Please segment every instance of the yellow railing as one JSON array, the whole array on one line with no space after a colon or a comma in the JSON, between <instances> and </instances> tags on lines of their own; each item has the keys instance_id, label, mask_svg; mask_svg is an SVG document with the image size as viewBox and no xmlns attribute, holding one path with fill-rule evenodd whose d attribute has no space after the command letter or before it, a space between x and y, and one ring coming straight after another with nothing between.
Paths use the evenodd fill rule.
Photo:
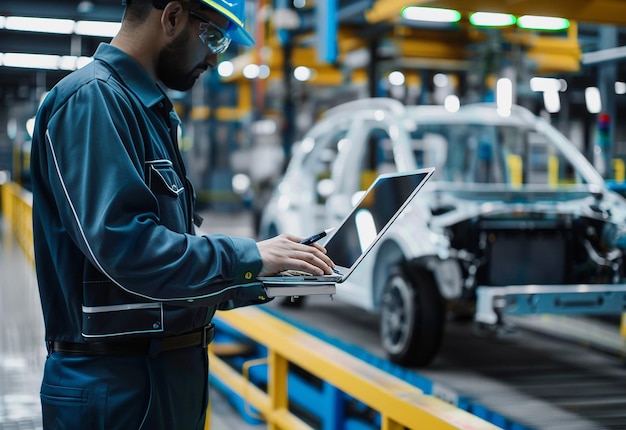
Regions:
<instances>
[{"instance_id":1,"label":"yellow railing","mask_svg":"<svg viewBox=\"0 0 626 430\"><path fill-rule=\"evenodd\" d=\"M268 352L268 388L266 393L248 380L245 373L239 374L214 353L215 345L209 349L210 372L252 406L258 410L270 430L278 429L293 430L312 428L288 410L288 395L287 378L289 362L294 364L331 384L355 399L364 403L381 414L381 430L416 429L497 429L498 427L431 395L427 395L412 385L374 367L254 307L250 307L218 313L215 320L222 321L251 339L265 346ZM0 185L3 217L10 226L17 240L30 262L34 264L32 238L32 195L15 183L8 182ZM210 414L207 414L206 429L210 429ZM257 361L246 364L245 368L255 365Z\"/></svg>"},{"instance_id":2,"label":"yellow railing","mask_svg":"<svg viewBox=\"0 0 626 430\"><path fill-rule=\"evenodd\" d=\"M11 182L0 184L1 198L1 202L3 217L6 221L14 234L17 241L30 263L34 265L33 235L32 226L32 194L15 183Z\"/></svg>"},{"instance_id":3,"label":"yellow railing","mask_svg":"<svg viewBox=\"0 0 626 430\"><path fill-rule=\"evenodd\" d=\"M510 183L515 186L519 186L522 185L523 180L523 162L521 157L516 154L509 154L506 159L510 178ZM559 161L558 157L552 155L548 157L548 185L554 185L563 184L565 181L559 178ZM626 164L624 160L619 158L612 159L613 177L611 178L618 182L624 182L626 179Z\"/></svg>"},{"instance_id":4,"label":"yellow railing","mask_svg":"<svg viewBox=\"0 0 626 430\"><path fill-rule=\"evenodd\" d=\"M327 382L346 394L380 413L382 430L418 429L498 429L498 427L431 395L424 394L420 389L304 332L256 307L247 307L218 313L215 320L224 323L267 348L268 353L267 364L267 392L260 389L210 351L210 372L258 411L270 430L313 429L288 410L288 397L287 374L290 363Z\"/></svg>"},{"instance_id":5,"label":"yellow railing","mask_svg":"<svg viewBox=\"0 0 626 430\"><path fill-rule=\"evenodd\" d=\"M254 307L217 313L216 320L225 323L254 341L265 346L268 352L268 388L266 393L248 380L245 370L241 375L213 352L213 346L209 351L210 372L245 401L258 410L270 430L283 430L312 429L288 410L288 397L287 376L289 363L293 363L313 375L328 382L350 396L362 402L381 414L381 430L418 429L497 429L497 427L433 396L424 394L421 390L346 353ZM19 245L30 262L34 264L32 222L32 194L14 183L8 182L0 185L0 194L3 217L13 232ZM622 316L621 333L626 337L626 313ZM207 414L206 430L210 430L210 414ZM244 368L257 364L250 362Z\"/></svg>"}]
</instances>

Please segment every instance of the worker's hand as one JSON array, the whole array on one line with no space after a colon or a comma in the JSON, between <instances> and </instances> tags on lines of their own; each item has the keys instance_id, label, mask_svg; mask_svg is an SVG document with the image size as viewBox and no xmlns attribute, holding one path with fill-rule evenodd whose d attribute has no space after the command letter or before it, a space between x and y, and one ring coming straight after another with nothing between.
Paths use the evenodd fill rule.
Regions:
<instances>
[{"instance_id":1,"label":"worker's hand","mask_svg":"<svg viewBox=\"0 0 626 430\"><path fill-rule=\"evenodd\" d=\"M286 270L298 270L310 273L314 275L332 274L335 265L332 261L326 254L326 250L320 244L304 245L299 243L302 238L286 234L282 234L277 236L257 243L263 262L263 266L259 276L266 276L273 275Z\"/></svg>"}]
</instances>

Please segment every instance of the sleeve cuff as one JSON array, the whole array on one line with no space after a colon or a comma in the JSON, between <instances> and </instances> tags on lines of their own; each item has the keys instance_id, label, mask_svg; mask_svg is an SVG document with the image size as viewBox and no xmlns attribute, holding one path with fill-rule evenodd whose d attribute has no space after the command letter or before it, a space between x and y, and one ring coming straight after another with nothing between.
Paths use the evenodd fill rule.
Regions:
<instances>
[{"instance_id":1,"label":"sleeve cuff","mask_svg":"<svg viewBox=\"0 0 626 430\"><path fill-rule=\"evenodd\" d=\"M233 263L234 284L243 284L253 282L262 269L262 259L256 243L253 239L236 237L231 237L236 257Z\"/></svg>"}]
</instances>

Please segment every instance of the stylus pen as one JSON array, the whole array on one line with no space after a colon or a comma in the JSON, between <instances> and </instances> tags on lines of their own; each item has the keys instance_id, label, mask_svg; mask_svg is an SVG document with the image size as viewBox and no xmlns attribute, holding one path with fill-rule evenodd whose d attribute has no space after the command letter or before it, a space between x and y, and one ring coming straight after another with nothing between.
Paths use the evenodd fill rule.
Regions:
<instances>
[{"instance_id":1,"label":"stylus pen","mask_svg":"<svg viewBox=\"0 0 626 430\"><path fill-rule=\"evenodd\" d=\"M332 227L321 232L304 239L300 242L301 244L310 245L318 241L323 238L334 229Z\"/></svg>"}]
</instances>

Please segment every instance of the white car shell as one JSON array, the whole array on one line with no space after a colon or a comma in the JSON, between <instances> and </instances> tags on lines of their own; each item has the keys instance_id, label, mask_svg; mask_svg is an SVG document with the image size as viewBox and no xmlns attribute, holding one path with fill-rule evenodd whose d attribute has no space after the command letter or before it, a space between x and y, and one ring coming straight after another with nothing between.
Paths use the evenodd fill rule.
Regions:
<instances>
[{"instance_id":1,"label":"white car shell","mask_svg":"<svg viewBox=\"0 0 626 430\"><path fill-rule=\"evenodd\" d=\"M382 337L386 336L389 327L410 319L405 313L420 313L427 294L398 284L409 302L422 294L421 300L408 307L402 304L405 314L398 318L385 310L385 295L397 266L408 264L412 269L430 273L443 302L475 301L477 288L486 285L493 287L503 284L590 282L620 282L622 277L621 251L614 246L621 234L626 216L626 200L606 187L604 180L583 155L565 136L543 119L518 105L503 114L492 104L467 105L452 114L440 106L404 106L395 100L378 98L349 102L329 110L294 147L288 168L264 210L260 226L261 238L287 232L304 237L339 224L348 213L360 192L368 187L377 175L391 171L407 171L434 166L435 174L353 274L337 288L337 298L367 311L382 311ZM433 350L412 361L417 345L399 346L406 339L424 343L411 325L408 333L385 345L392 358L401 363L426 364L434 355ZM565 250L555 257L553 267L543 267L540 258L518 251L526 246L529 250L576 248L575 254ZM526 266L526 272L519 274L503 259L508 252ZM593 266L597 267L570 276L571 268ZM427 284L431 278L420 273L418 284ZM528 245L516 246L517 241L524 240L522 234L528 234ZM410 275L406 282L416 284L416 276ZM432 339L431 348L436 350L438 342Z\"/></svg>"}]
</instances>

